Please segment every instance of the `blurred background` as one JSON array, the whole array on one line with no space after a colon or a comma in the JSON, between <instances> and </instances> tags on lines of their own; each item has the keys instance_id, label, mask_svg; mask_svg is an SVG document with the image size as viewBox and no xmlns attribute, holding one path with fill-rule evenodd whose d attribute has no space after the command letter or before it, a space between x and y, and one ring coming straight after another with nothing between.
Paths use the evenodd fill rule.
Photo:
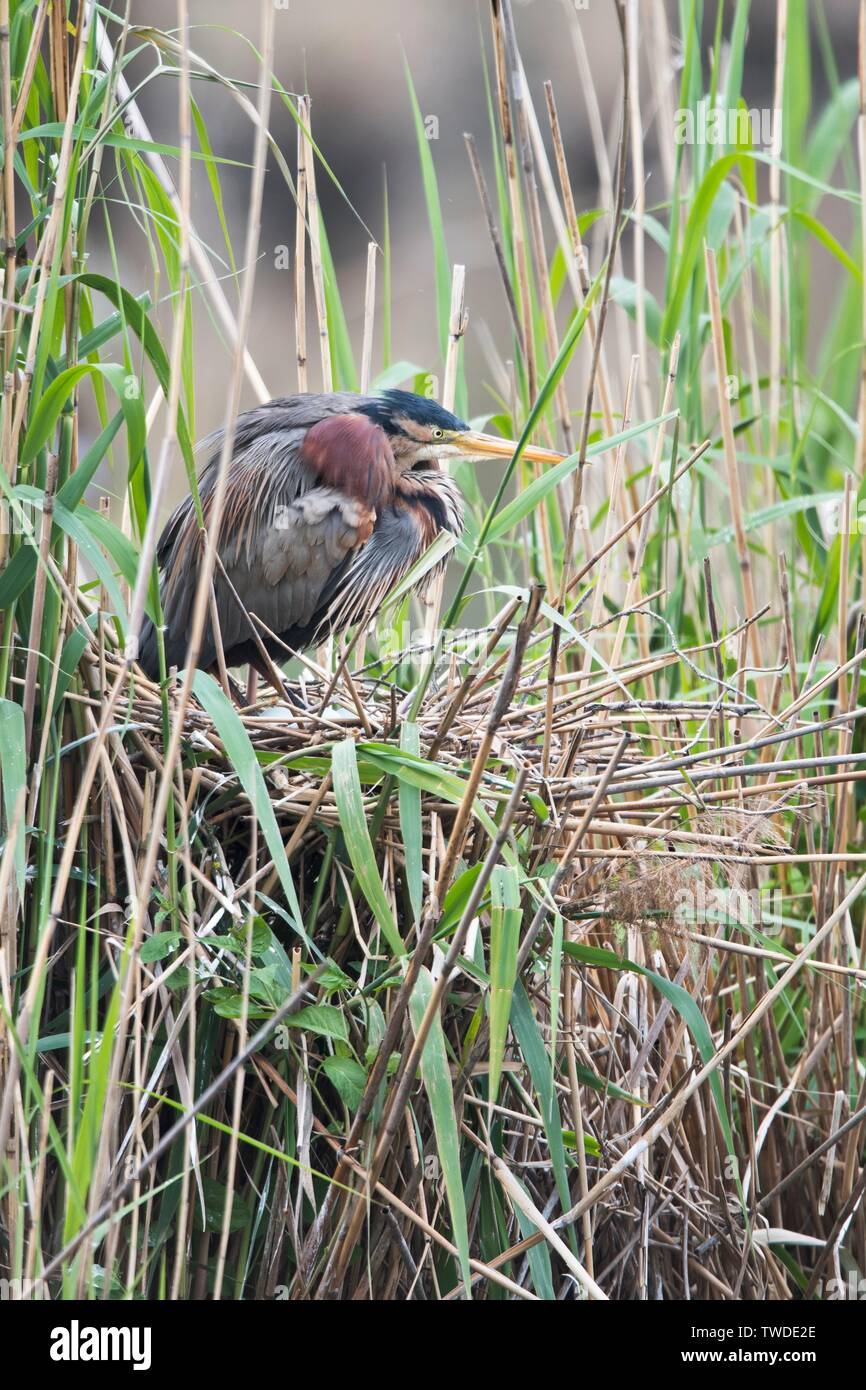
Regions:
<instances>
[{"instance_id":1,"label":"blurred background","mask_svg":"<svg viewBox=\"0 0 866 1390\"><path fill-rule=\"evenodd\" d=\"M429 135L439 186L449 260L465 264L469 326L464 346L471 416L494 411L511 342L508 312L466 150L464 131L474 134L491 192L495 196L485 75L492 79L489 6L456 0L379 0L363 7L350 0L276 0L275 72L289 93L311 93L313 135L345 193L344 198L320 166L318 190L356 359L360 356L368 241L384 237L384 184L387 175L392 256L392 354L438 376L442 368L435 309L433 254L406 74L410 70ZM614 162L620 122L620 45L614 6L606 0L514 0L514 18L529 87L552 162L543 83L553 82L578 214L602 205L592 129L594 102L609 159ZM272 396L296 391L293 278L295 207L285 180L272 156L269 160L250 350ZM226 77L256 82L259 6L220 0L190 0L191 48ZM669 28L676 28L674 5L641 4L641 113L646 136L646 211L663 198L655 117L660 99L675 105L678 77L665 55ZM222 422L230 354L201 302L196 307L197 434ZM253 151L253 128L226 88L201 78L192 85L216 154L244 165ZM154 140L177 143L177 79L159 72L156 50L148 45L127 69ZM840 82L853 75L856 63L856 8L851 0L809 0L816 24L812 97L822 93L821 45L830 40ZM752 0L744 91L750 106L771 107L777 10L773 0ZM237 308L238 285L225 261L224 244L204 165L193 168L193 219L198 234L211 249L230 304ZM226 164L220 173L231 244L243 247L249 171ZM172 32L177 18L173 0L132 0L131 22ZM295 176L297 127L283 103L273 99L270 126ZM140 231L129 228L133 263L122 267L126 284L144 290L151 282L151 266L141 261ZM311 289L307 289L310 390L321 387ZM600 265L610 220L601 218L588 235L591 276ZM661 297L661 260L650 237L647 242L647 285ZM587 357L579 355L570 369L574 402ZM706 5L705 47L712 45L716 6ZM381 316L378 312L372 375L381 368ZM624 274L630 275L631 238L623 240ZM595 95L588 101L583 76L589 66ZM734 5L724 5L724 32L729 31ZM552 255L556 243L546 221L547 252ZM647 366L655 395L658 363ZM608 324L615 352L617 312ZM247 382L243 403L255 403ZM633 170L627 196L635 196Z\"/></svg>"}]
</instances>

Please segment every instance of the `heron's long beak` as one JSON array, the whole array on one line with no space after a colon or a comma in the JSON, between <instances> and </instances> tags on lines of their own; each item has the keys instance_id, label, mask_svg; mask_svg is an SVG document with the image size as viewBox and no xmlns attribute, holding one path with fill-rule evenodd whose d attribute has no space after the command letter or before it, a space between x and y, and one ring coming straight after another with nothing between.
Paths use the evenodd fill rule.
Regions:
<instances>
[{"instance_id":1,"label":"heron's long beak","mask_svg":"<svg viewBox=\"0 0 866 1390\"><path fill-rule=\"evenodd\" d=\"M512 457L517 447L517 442L473 430L468 430L456 435L449 441L463 454L474 457L481 456ZM566 456L562 454L533 445L526 445L521 456L530 461L553 465L562 461Z\"/></svg>"}]
</instances>

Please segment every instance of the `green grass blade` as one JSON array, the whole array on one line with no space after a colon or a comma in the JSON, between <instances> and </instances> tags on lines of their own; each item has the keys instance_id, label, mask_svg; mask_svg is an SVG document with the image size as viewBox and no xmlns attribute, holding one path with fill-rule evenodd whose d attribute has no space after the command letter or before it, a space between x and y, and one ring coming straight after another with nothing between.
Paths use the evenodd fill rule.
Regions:
<instances>
[{"instance_id":1,"label":"green grass blade","mask_svg":"<svg viewBox=\"0 0 866 1390\"><path fill-rule=\"evenodd\" d=\"M520 895L520 878L516 869L510 866L496 865L491 877L490 938L489 1060L489 1079L488 1100L493 1103L497 1102L515 981L521 920Z\"/></svg>"},{"instance_id":2,"label":"green grass blade","mask_svg":"<svg viewBox=\"0 0 866 1390\"><path fill-rule=\"evenodd\" d=\"M334 746L332 757L333 783L340 824L347 851L362 891L386 940L394 953L399 956L405 954L406 948L402 940L390 905L384 891L372 846L362 798L355 743L351 738Z\"/></svg>"},{"instance_id":3,"label":"green grass blade","mask_svg":"<svg viewBox=\"0 0 866 1390\"><path fill-rule=\"evenodd\" d=\"M0 773L2 777L2 792L7 842L15 823L15 840L13 848L15 876L19 894L23 900L25 872L24 846L25 834L25 799L24 794L27 784L24 714L21 706L8 699L1 699L0 704Z\"/></svg>"},{"instance_id":4,"label":"green grass blade","mask_svg":"<svg viewBox=\"0 0 866 1390\"><path fill-rule=\"evenodd\" d=\"M422 1052L420 1067L422 1079L428 1097L451 1217L454 1241L459 1253L460 1271L467 1297L470 1297L471 1277L466 1206L460 1159L460 1146L453 1100L450 1068L440 1014L438 1010L431 1024ZM432 995L433 983L430 973L425 967L420 972L410 1000L410 1013L413 1028L417 1034Z\"/></svg>"},{"instance_id":5,"label":"green grass blade","mask_svg":"<svg viewBox=\"0 0 866 1390\"><path fill-rule=\"evenodd\" d=\"M214 679L201 670L195 672L193 684L194 694L213 721L227 754L257 818L269 850L288 904L293 928L310 950L315 950L305 931L293 878L264 778L248 734L231 702Z\"/></svg>"},{"instance_id":6,"label":"green grass blade","mask_svg":"<svg viewBox=\"0 0 866 1390\"><path fill-rule=\"evenodd\" d=\"M400 779L398 786L398 799L401 829L405 858L407 884L415 922L420 920L423 896L422 822L421 790L404 779ZM420 757L420 734L417 724L409 720L401 727L400 748L416 757Z\"/></svg>"}]
</instances>

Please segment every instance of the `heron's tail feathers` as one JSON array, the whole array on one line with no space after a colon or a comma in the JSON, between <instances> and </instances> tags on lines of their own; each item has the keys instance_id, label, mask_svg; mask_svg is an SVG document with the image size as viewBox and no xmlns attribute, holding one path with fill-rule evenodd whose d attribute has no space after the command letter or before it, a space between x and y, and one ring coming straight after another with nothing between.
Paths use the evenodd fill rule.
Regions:
<instances>
[{"instance_id":1,"label":"heron's tail feathers","mask_svg":"<svg viewBox=\"0 0 866 1390\"><path fill-rule=\"evenodd\" d=\"M159 680L159 661L156 629L150 617L145 617L142 624L139 640L138 663L147 676L152 680Z\"/></svg>"}]
</instances>

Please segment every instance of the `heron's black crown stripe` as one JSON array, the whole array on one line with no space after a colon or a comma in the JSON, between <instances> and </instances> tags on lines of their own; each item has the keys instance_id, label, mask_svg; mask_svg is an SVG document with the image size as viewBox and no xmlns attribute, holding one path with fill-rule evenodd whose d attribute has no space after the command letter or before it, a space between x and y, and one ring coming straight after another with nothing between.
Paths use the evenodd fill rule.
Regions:
<instances>
[{"instance_id":1,"label":"heron's black crown stripe","mask_svg":"<svg viewBox=\"0 0 866 1390\"><path fill-rule=\"evenodd\" d=\"M390 389L385 391L378 397L371 398L358 404L356 410L366 415L387 432L395 432L398 428L396 421L401 416L407 417L419 424L451 431L461 431L468 428L467 424L433 400L404 390Z\"/></svg>"}]
</instances>

